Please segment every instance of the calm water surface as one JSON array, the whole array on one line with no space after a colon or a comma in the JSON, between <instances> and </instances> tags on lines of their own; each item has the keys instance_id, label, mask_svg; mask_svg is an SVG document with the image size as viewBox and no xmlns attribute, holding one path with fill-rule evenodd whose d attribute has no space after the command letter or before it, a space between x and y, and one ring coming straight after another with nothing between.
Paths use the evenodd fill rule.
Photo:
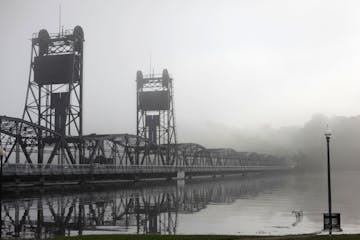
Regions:
<instances>
[{"instance_id":1,"label":"calm water surface","mask_svg":"<svg viewBox=\"0 0 360 240\"><path fill-rule=\"evenodd\" d=\"M42 238L58 235L73 235L127 233L196 234L290 234L319 232L322 228L322 213L327 211L327 194L326 175L311 173L307 174L292 174L272 176L257 176L219 179L213 180L206 179L189 181L184 185L158 183L108 187L96 190L70 192L66 190L28 197L4 198L2 208L3 232L8 238L21 237L38 237ZM360 233L360 171L348 171L333 174L333 212L341 212L342 230L347 233Z\"/></svg>"}]
</instances>

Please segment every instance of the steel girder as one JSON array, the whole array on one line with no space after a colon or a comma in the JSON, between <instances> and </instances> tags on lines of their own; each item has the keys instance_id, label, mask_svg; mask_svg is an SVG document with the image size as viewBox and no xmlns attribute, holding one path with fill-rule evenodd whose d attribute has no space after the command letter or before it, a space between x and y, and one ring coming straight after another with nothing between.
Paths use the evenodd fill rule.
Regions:
<instances>
[{"instance_id":1,"label":"steel girder","mask_svg":"<svg viewBox=\"0 0 360 240\"><path fill-rule=\"evenodd\" d=\"M75 159L71 150L65 137L54 131L22 119L4 116L0 116L0 126L1 144L5 150L5 159L4 163L10 162L20 163L24 159L28 164L37 163L41 163L44 161L50 164L53 160L55 156L60 154L67 163L75 164Z\"/></svg>"},{"instance_id":2,"label":"steel girder","mask_svg":"<svg viewBox=\"0 0 360 240\"><path fill-rule=\"evenodd\" d=\"M260 154L253 152L238 152L233 149L229 148L205 148L205 147L195 143L182 143L180 144L172 145L170 146L177 150L178 166L242 166L265 165L281 165L285 164L285 159L265 154Z\"/></svg>"},{"instance_id":3,"label":"steel girder","mask_svg":"<svg viewBox=\"0 0 360 240\"><path fill-rule=\"evenodd\" d=\"M128 134L114 134L100 135L93 134L89 135L83 136L84 149L85 153L84 155L85 163L92 164L96 163L101 164L128 165L164 165L164 158L160 146L157 145L139 136Z\"/></svg>"},{"instance_id":4,"label":"steel girder","mask_svg":"<svg viewBox=\"0 0 360 240\"><path fill-rule=\"evenodd\" d=\"M226 166L283 165L285 160L271 155L260 154L252 152L238 152L233 149L227 148L223 148L209 149L195 143L185 143L166 145L157 145L142 137L130 134L108 134L100 135L92 134L81 137L65 137L54 131L27 121L21 119L4 116L0 116L0 123L1 142L6 150L5 163L9 161L19 163L24 159L28 164L45 162L44 163L51 164L58 155L62 160L57 163L68 164L80 163L76 155L78 145L83 145L83 160L81 163L90 164L137 165L165 165L188 166ZM165 155L170 152L175 160L169 163L166 162Z\"/></svg>"}]
</instances>

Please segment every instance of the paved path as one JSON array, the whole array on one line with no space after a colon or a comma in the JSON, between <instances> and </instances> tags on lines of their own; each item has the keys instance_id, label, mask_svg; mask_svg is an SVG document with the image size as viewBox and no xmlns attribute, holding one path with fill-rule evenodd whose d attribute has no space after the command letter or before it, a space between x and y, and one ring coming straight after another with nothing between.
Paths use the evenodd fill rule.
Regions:
<instances>
[{"instance_id":1,"label":"paved path","mask_svg":"<svg viewBox=\"0 0 360 240\"><path fill-rule=\"evenodd\" d=\"M313 233L313 234L295 235L277 236L265 236L244 238L238 239L241 240L286 240L301 239L312 236L315 236L319 234L317 233Z\"/></svg>"}]
</instances>

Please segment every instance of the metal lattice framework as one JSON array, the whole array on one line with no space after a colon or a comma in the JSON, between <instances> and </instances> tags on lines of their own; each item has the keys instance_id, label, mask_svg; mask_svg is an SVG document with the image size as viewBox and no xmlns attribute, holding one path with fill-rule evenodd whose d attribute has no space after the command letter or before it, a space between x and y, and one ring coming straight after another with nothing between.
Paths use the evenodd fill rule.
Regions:
<instances>
[{"instance_id":1,"label":"metal lattice framework","mask_svg":"<svg viewBox=\"0 0 360 240\"><path fill-rule=\"evenodd\" d=\"M83 113L82 109L83 73L83 50L84 34L81 26L76 26L73 30L69 30L56 34L51 35L44 29L40 30L39 33L32 38L31 53L31 61L25 107L22 118L30 122L44 127L61 135L74 136L81 138L83 129L82 118ZM77 150L79 152L73 154L79 155L79 162L81 162L82 150L81 143L74 140L71 143L78 146L71 147L73 151ZM49 131L45 131L45 138L51 138L52 134L46 135ZM61 150L56 153L64 161ZM43 151L41 143L38 147L38 153ZM38 158L38 163L42 163L42 159ZM43 137L42 133L38 137ZM40 138L38 141L43 142ZM60 149L64 149L61 145Z\"/></svg>"},{"instance_id":2,"label":"metal lattice framework","mask_svg":"<svg viewBox=\"0 0 360 240\"><path fill-rule=\"evenodd\" d=\"M135 135L127 134L117 134L99 135L92 134L83 137L85 152L84 158L86 163L90 164L94 163L120 165L160 165L164 164L164 159L160 147L144 138Z\"/></svg>"},{"instance_id":3,"label":"metal lattice framework","mask_svg":"<svg viewBox=\"0 0 360 240\"><path fill-rule=\"evenodd\" d=\"M5 163L9 162L16 163L22 163L17 159L25 159L25 162L30 164L39 162L38 158L42 158L40 162L48 164L56 163L67 164L75 164L78 156L73 154L74 152L72 143L74 138L64 136L54 131L21 119L4 116L0 116L0 123L1 143L4 147L6 151ZM127 134L110 134L100 135L92 134L83 136L81 139L75 138L75 142L80 142L83 147L83 163L90 164L100 164L124 166L135 165L142 165L146 166L157 165L170 165L165 162L164 148L151 142L147 139L135 135ZM271 155L261 154L250 152L238 152L232 149L208 149L196 143L169 144L170 152L176 153L176 159L171 166L205 166L259 166L264 165L273 166L285 164L285 160ZM38 145L42 145L42 152L38 152ZM60 150L62 153L62 159L57 154ZM16 151L16 146L20 146L21 151Z\"/></svg>"},{"instance_id":4,"label":"metal lattice framework","mask_svg":"<svg viewBox=\"0 0 360 240\"><path fill-rule=\"evenodd\" d=\"M24 161L29 164L44 161L49 164L52 163L58 151L62 151L63 158L68 163L75 164L75 158L65 137L54 131L44 127L21 119L4 116L0 116L0 128L1 144L5 151L5 164L9 162L20 163ZM38 151L39 147L37 146L41 146L41 152ZM19 146L19 150L15 148Z\"/></svg>"},{"instance_id":5,"label":"metal lattice framework","mask_svg":"<svg viewBox=\"0 0 360 240\"><path fill-rule=\"evenodd\" d=\"M176 162L176 156L177 150L170 146L177 143L174 108L173 93L173 80L169 75L168 71L164 68L162 75L155 75L151 74L144 76L141 71L137 71L137 135L161 147L162 155L165 160L165 164L172 165Z\"/></svg>"}]
</instances>

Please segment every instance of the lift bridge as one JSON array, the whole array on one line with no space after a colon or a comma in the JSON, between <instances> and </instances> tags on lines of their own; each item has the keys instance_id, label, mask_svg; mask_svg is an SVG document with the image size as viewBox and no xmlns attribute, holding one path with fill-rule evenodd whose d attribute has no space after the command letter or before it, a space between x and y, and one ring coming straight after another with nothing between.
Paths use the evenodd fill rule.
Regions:
<instances>
[{"instance_id":1,"label":"lift bridge","mask_svg":"<svg viewBox=\"0 0 360 240\"><path fill-rule=\"evenodd\" d=\"M178 143L176 135L173 80L166 69L159 75L151 74L145 75L139 70L136 75L137 114L136 118L137 130L136 134L83 134L83 80L84 32L79 25L72 30L68 30L55 34L49 34L47 30L43 29L33 36L31 43L31 59L25 107L21 118L0 116L0 127L1 145L5 152L2 180L6 182L26 182L40 179L45 182L53 180L65 179L69 181L109 179L182 178L198 175L220 175L245 172L283 170L288 169L284 158L252 152L240 152L225 148L210 149L195 143Z\"/></svg>"}]
</instances>

